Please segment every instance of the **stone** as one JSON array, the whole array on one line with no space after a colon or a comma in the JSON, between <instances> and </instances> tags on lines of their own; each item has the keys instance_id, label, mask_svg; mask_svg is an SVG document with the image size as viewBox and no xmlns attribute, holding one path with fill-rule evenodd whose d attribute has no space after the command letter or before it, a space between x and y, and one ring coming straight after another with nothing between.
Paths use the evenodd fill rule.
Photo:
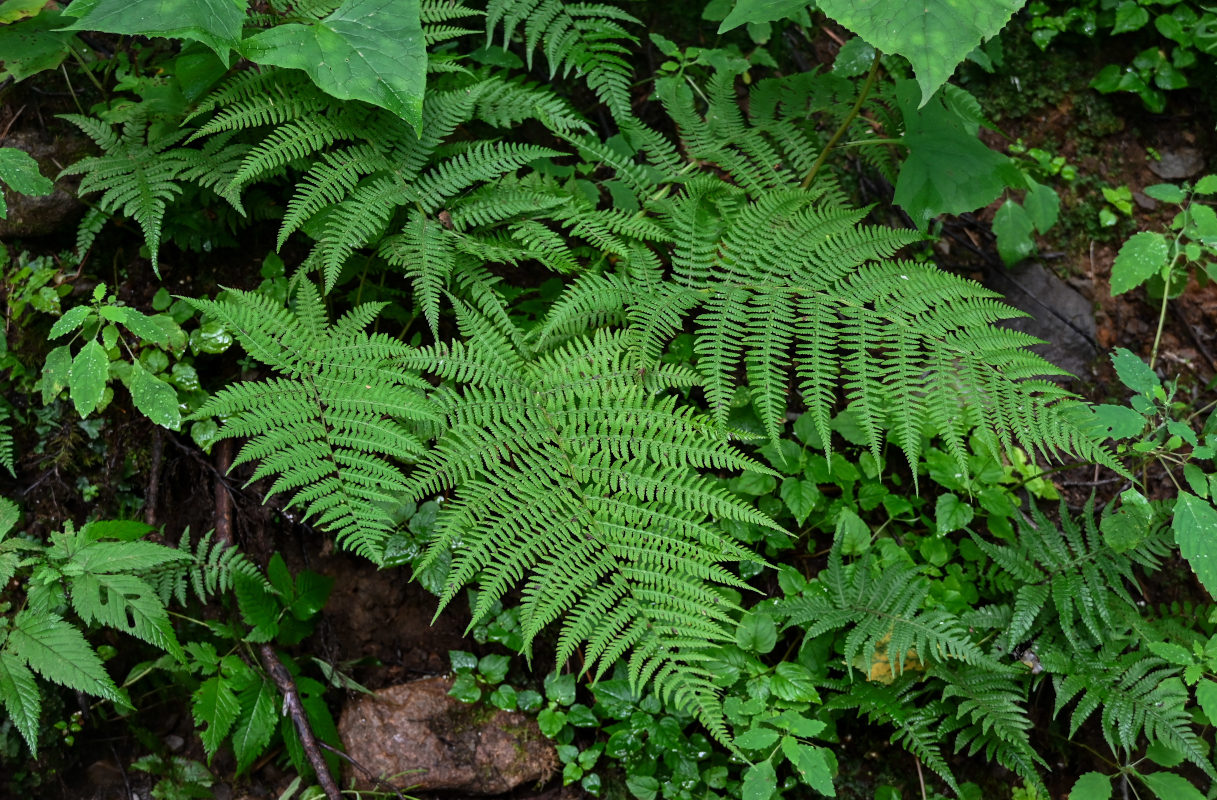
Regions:
<instances>
[{"instance_id":1,"label":"stone","mask_svg":"<svg viewBox=\"0 0 1217 800\"><path fill-rule=\"evenodd\" d=\"M372 695L361 695L343 709L338 731L350 758L365 769L400 788L413 787L420 791L444 791L480 795L501 794L525 783L545 781L559 765L553 746L541 733L534 720L526 715L494 709L480 704L467 704L447 695L453 681L449 678L433 677L385 688ZM360 769L349 769L359 789L373 790L378 787Z\"/></svg>"},{"instance_id":2,"label":"stone","mask_svg":"<svg viewBox=\"0 0 1217 800\"><path fill-rule=\"evenodd\" d=\"M1167 180L1181 180L1193 177L1198 174L1204 169L1205 161L1199 150L1191 147L1182 147L1175 149L1163 149L1158 160L1149 160L1148 169L1160 178Z\"/></svg>"},{"instance_id":3,"label":"stone","mask_svg":"<svg viewBox=\"0 0 1217 800\"><path fill-rule=\"evenodd\" d=\"M84 206L75 196L74 191L80 180L74 176L69 180L57 181L53 192L47 196L34 197L18 194L5 187L3 191L8 208L7 220L0 220L0 238L19 237L37 237L62 234L67 236L67 242L75 242L74 227L84 210ZM51 137L40 131L12 133L0 140L0 146L20 149L30 154L39 165L40 173L53 181L63 168L77 161L88 152L88 141L77 136L63 135Z\"/></svg>"}]
</instances>

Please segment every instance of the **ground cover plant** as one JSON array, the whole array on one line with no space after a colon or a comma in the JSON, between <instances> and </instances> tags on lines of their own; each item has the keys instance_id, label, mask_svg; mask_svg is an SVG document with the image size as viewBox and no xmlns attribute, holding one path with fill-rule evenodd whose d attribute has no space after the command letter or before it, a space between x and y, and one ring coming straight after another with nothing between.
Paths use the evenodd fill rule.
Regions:
<instances>
[{"instance_id":1,"label":"ground cover plant","mask_svg":"<svg viewBox=\"0 0 1217 800\"><path fill-rule=\"evenodd\" d=\"M1211 386L1165 366L1163 337L1171 301L1208 285L1217 235L1212 175L1144 189L1178 214L1126 239L1110 270L1111 295L1146 291L1157 327L1140 352L1118 347L1102 357L1120 384L1097 403L1064 388L1064 372L1031 349L1038 340L1001 323L1021 314L980 283L934 264L934 244L954 218L993 206L994 249L1011 266L1049 240L1060 218L1066 161L1034 148L996 149L978 96L949 80L961 62L999 71L1001 33L1023 3L713 2L672 9L540 0L360 0L289 2L78 0L65 6L12 0L0 5L2 72L14 85L67 80L59 124L88 138L90 150L48 177L24 152L0 148L0 182L34 197L72 179L88 207L58 261L10 252L3 464L56 476L84 451L106 459L106 427L119 414L157 432L114 469L120 481L159 468L164 442L240 477L296 531L355 554L437 595L436 608L468 607L472 649L451 652L455 697L531 714L556 745L562 783L612 797L953 796L1211 798L1217 687L1212 591L1217 591L1217 422ZM131 768L156 776L152 797L207 796L230 752L229 780L242 781L281 752L293 771L283 796L342 794L332 708L355 683L327 659L305 657L331 582L309 569L291 570L274 544L258 559L236 547L224 511L203 538L155 527L156 493L118 487L105 510L85 469L78 521L22 512L16 487L0 509L0 750L14 794L38 785L33 759L80 733L57 687L97 698L86 713L123 721L149 695L188 705L200 746L196 761L141 742ZM1202 11L1180 4L1154 24L1177 45L1172 68L1205 69ZM1021 17L1037 46L1057 47L1076 20L1107 20L1109 3L1053 16L1042 2ZM887 741L884 759L913 765L918 779L862 779L857 742ZM825 29L838 44L829 64L799 66L800 37ZM1152 110L1183 83L1160 65L1141 97ZM1143 27L1150 3L1115 7L1115 35ZM117 266L124 252L150 285L136 294ZM1071 497L1054 481L1081 472L1084 495Z\"/></svg>"}]
</instances>

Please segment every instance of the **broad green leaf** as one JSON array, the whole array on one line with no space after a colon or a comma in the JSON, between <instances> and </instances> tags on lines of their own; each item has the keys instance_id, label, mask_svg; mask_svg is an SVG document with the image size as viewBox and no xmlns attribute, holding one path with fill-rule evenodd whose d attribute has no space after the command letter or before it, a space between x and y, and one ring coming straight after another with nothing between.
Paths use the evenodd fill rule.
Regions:
<instances>
[{"instance_id":1,"label":"broad green leaf","mask_svg":"<svg viewBox=\"0 0 1217 800\"><path fill-rule=\"evenodd\" d=\"M785 19L815 4L811 0L736 0L734 7L720 25L718 32L723 33L745 24L753 24L771 22Z\"/></svg>"},{"instance_id":2,"label":"broad green leaf","mask_svg":"<svg viewBox=\"0 0 1217 800\"><path fill-rule=\"evenodd\" d=\"M85 344L72 361L68 381L71 398L80 417L87 417L93 412L101 401L106 387L109 367L109 359L104 348L95 339Z\"/></svg>"},{"instance_id":3,"label":"broad green leaf","mask_svg":"<svg viewBox=\"0 0 1217 800\"><path fill-rule=\"evenodd\" d=\"M1030 217L1037 231L1044 233L1054 226L1059 218L1060 204L1060 198L1056 191L1049 187L1033 181L1025 196L1023 205Z\"/></svg>"},{"instance_id":4,"label":"broad green leaf","mask_svg":"<svg viewBox=\"0 0 1217 800\"><path fill-rule=\"evenodd\" d=\"M1104 438L1110 437L1116 440L1126 439L1140 434L1146 426L1146 420L1144 416L1129 407L1109 404L1105 404L1094 407L1094 420L1097 427L1095 434Z\"/></svg>"},{"instance_id":5,"label":"broad green leaf","mask_svg":"<svg viewBox=\"0 0 1217 800\"><path fill-rule=\"evenodd\" d=\"M125 706L128 702L122 692L115 686L92 647L77 628L53 614L43 611L27 609L16 615L12 622L6 643L6 650L48 680L93 696L109 699Z\"/></svg>"},{"instance_id":6,"label":"broad green leaf","mask_svg":"<svg viewBox=\"0 0 1217 800\"><path fill-rule=\"evenodd\" d=\"M153 527L141 521L129 520L96 520L86 523L80 530L79 535L81 539L92 541L111 539L130 541L140 539L152 531ZM189 559L189 556L176 549L153 543L146 543L156 550L146 550L138 555L142 559L148 559L148 563L136 567L125 566L118 569L144 569L165 562L180 559ZM139 548L122 547L115 553L107 553L106 558L129 564L125 559L140 552ZM96 558L106 551L94 551L91 557ZM154 553L162 554L160 558L154 558Z\"/></svg>"},{"instance_id":7,"label":"broad green leaf","mask_svg":"<svg viewBox=\"0 0 1217 800\"><path fill-rule=\"evenodd\" d=\"M835 537L841 544L841 550L844 555L858 555L869 549L871 544L872 532L869 526L851 509L843 506L838 513Z\"/></svg>"},{"instance_id":8,"label":"broad green leaf","mask_svg":"<svg viewBox=\"0 0 1217 800\"><path fill-rule=\"evenodd\" d=\"M997 212L992 223L992 230L996 237L996 242L999 254L1007 266L1017 264L1032 255L1036 249L1033 237L1035 224L1025 208L1012 199L1007 199Z\"/></svg>"},{"instance_id":9,"label":"broad green leaf","mask_svg":"<svg viewBox=\"0 0 1217 800\"><path fill-rule=\"evenodd\" d=\"M92 307L87 305L80 305L72 308L65 312L52 326L48 334L48 339L53 340L73 331L80 327L92 312Z\"/></svg>"},{"instance_id":10,"label":"broad green leaf","mask_svg":"<svg viewBox=\"0 0 1217 800\"><path fill-rule=\"evenodd\" d=\"M1150 18L1149 13L1137 0L1124 0L1116 7L1115 21L1111 31L1112 34L1117 34L1134 31L1139 29L1148 23Z\"/></svg>"},{"instance_id":11,"label":"broad green leaf","mask_svg":"<svg viewBox=\"0 0 1217 800\"><path fill-rule=\"evenodd\" d=\"M1206 795L1199 790L1191 781L1180 775L1168 772L1159 772L1138 775L1151 791L1161 800L1206 800Z\"/></svg>"},{"instance_id":12,"label":"broad green leaf","mask_svg":"<svg viewBox=\"0 0 1217 800\"><path fill-rule=\"evenodd\" d=\"M1217 724L1217 682L1205 679L1199 682L1195 688L1195 695L1198 704L1209 721L1210 725Z\"/></svg>"},{"instance_id":13,"label":"broad green leaf","mask_svg":"<svg viewBox=\"0 0 1217 800\"><path fill-rule=\"evenodd\" d=\"M32 673L18 658L4 650L0 649L0 700L9 718L25 740L32 754L36 757L41 703L41 695Z\"/></svg>"},{"instance_id":14,"label":"broad green leaf","mask_svg":"<svg viewBox=\"0 0 1217 800\"><path fill-rule=\"evenodd\" d=\"M751 728L735 738L735 744L741 748L751 750L760 750L770 747L778 741L780 735L778 731L765 727Z\"/></svg>"},{"instance_id":15,"label":"broad green leaf","mask_svg":"<svg viewBox=\"0 0 1217 800\"><path fill-rule=\"evenodd\" d=\"M1155 232L1139 232L1128 239L1121 248L1113 264L1110 281L1111 293L1113 297L1135 288L1152 276L1159 273L1166 264L1169 250L1168 243L1162 234Z\"/></svg>"},{"instance_id":16,"label":"broad green leaf","mask_svg":"<svg viewBox=\"0 0 1217 800\"><path fill-rule=\"evenodd\" d=\"M921 89L921 105L925 104L939 87L949 79L957 66L981 43L999 33L1014 13L1024 5L1025 0L922 0L918 3L899 0L819 0L819 9L881 51L903 55L911 62Z\"/></svg>"},{"instance_id":17,"label":"broad green leaf","mask_svg":"<svg viewBox=\"0 0 1217 800\"><path fill-rule=\"evenodd\" d=\"M14 81L20 81L37 73L56 68L71 52L71 44L75 37L71 31L62 31L64 20L59 11L44 11L35 17L0 27L0 53L4 53L0 69L0 80L10 78Z\"/></svg>"},{"instance_id":18,"label":"broad green leaf","mask_svg":"<svg viewBox=\"0 0 1217 800\"><path fill-rule=\"evenodd\" d=\"M198 41L213 49L226 62L230 50L239 46L247 5L245 0L76 0L67 11L78 18L67 30L91 30L117 34L180 38Z\"/></svg>"},{"instance_id":19,"label":"broad green leaf","mask_svg":"<svg viewBox=\"0 0 1217 800\"><path fill-rule=\"evenodd\" d=\"M131 363L130 383L129 387L134 405L142 414L156 424L174 431L180 429L181 417L176 390L166 382L146 371L138 360Z\"/></svg>"},{"instance_id":20,"label":"broad green leaf","mask_svg":"<svg viewBox=\"0 0 1217 800\"><path fill-rule=\"evenodd\" d=\"M20 516L20 511L17 505L11 500L0 496L0 542L13 530ZM0 582L0 586L7 582L7 580Z\"/></svg>"},{"instance_id":21,"label":"broad green leaf","mask_svg":"<svg viewBox=\"0 0 1217 800\"><path fill-rule=\"evenodd\" d=\"M769 614L754 611L746 614L742 620L737 630L736 639L737 643L742 649L760 654L766 654L773 650L777 641L777 629L773 619Z\"/></svg>"},{"instance_id":22,"label":"broad green leaf","mask_svg":"<svg viewBox=\"0 0 1217 800\"><path fill-rule=\"evenodd\" d=\"M279 695L273 683L263 678L252 683L239 693L240 719L232 733L232 746L237 759L237 773L243 772L261 755L273 734L277 718Z\"/></svg>"},{"instance_id":23,"label":"broad green leaf","mask_svg":"<svg viewBox=\"0 0 1217 800\"><path fill-rule=\"evenodd\" d=\"M1153 511L1147 500L1138 491L1130 489L1122 494L1122 503L1119 510L1103 519L1099 525L1105 542L1117 553L1122 553L1137 547L1148 536L1153 518Z\"/></svg>"},{"instance_id":24,"label":"broad green leaf","mask_svg":"<svg viewBox=\"0 0 1217 800\"><path fill-rule=\"evenodd\" d=\"M1187 492L1181 492L1175 505L1172 525L1181 553L1188 561L1201 583L1211 596L1217 597L1217 511L1207 502Z\"/></svg>"},{"instance_id":25,"label":"broad green leaf","mask_svg":"<svg viewBox=\"0 0 1217 800\"><path fill-rule=\"evenodd\" d=\"M833 770L829 764L824 748L801 743L789 737L782 741L782 750L787 759L796 769L803 782L821 794L832 797L836 795L833 779Z\"/></svg>"},{"instance_id":26,"label":"broad green leaf","mask_svg":"<svg viewBox=\"0 0 1217 800\"><path fill-rule=\"evenodd\" d=\"M218 675L209 678L201 684L194 694L192 700L192 712L199 735L209 759L213 757L236 720L240 711L240 705L228 680Z\"/></svg>"},{"instance_id":27,"label":"broad green leaf","mask_svg":"<svg viewBox=\"0 0 1217 800\"><path fill-rule=\"evenodd\" d=\"M902 141L908 149L908 155L901 168L895 188L894 201L903 207L921 230L926 230L931 219L943 213L958 214L981 208L996 199L1007 186L1006 173L1014 170L1009 158L990 149L968 130L965 121L938 98L921 109L917 105L917 87L911 80L897 82L897 100L904 118L906 131Z\"/></svg>"},{"instance_id":28,"label":"broad green leaf","mask_svg":"<svg viewBox=\"0 0 1217 800\"><path fill-rule=\"evenodd\" d=\"M937 500L935 509L936 529L940 535L950 533L960 529L971 523L974 517L974 510L970 504L961 500L955 495L951 493L942 494Z\"/></svg>"},{"instance_id":29,"label":"broad green leaf","mask_svg":"<svg viewBox=\"0 0 1217 800\"><path fill-rule=\"evenodd\" d=\"M145 342L163 345L168 344L168 335L166 330L152 318L132 308L126 308L125 318L121 322L129 331Z\"/></svg>"},{"instance_id":30,"label":"broad green leaf","mask_svg":"<svg viewBox=\"0 0 1217 800\"><path fill-rule=\"evenodd\" d=\"M799 524L803 524L813 509L821 494L817 486L812 481L795 478L785 478L782 483L780 493L783 500Z\"/></svg>"},{"instance_id":31,"label":"broad green leaf","mask_svg":"<svg viewBox=\"0 0 1217 800\"><path fill-rule=\"evenodd\" d=\"M1197 182L1194 188L1195 192L1201 194L1210 194L1217 193L1217 175L1205 175Z\"/></svg>"},{"instance_id":32,"label":"broad green leaf","mask_svg":"<svg viewBox=\"0 0 1217 800\"><path fill-rule=\"evenodd\" d=\"M1111 800L1112 788L1110 780L1107 776L1097 772L1090 772L1082 775L1075 783L1069 794L1069 800Z\"/></svg>"},{"instance_id":33,"label":"broad green leaf","mask_svg":"<svg viewBox=\"0 0 1217 800\"><path fill-rule=\"evenodd\" d=\"M1153 390L1161 385L1160 379L1142 359L1125 348L1117 348L1113 353L1111 358L1118 377L1125 386L1140 394L1151 394Z\"/></svg>"},{"instance_id":34,"label":"broad green leaf","mask_svg":"<svg viewBox=\"0 0 1217 800\"><path fill-rule=\"evenodd\" d=\"M72 364L72 358L69 347L65 345L54 349L47 355L42 374L38 386L41 390L43 404L46 405L52 402L64 388L68 388Z\"/></svg>"},{"instance_id":35,"label":"broad green leaf","mask_svg":"<svg viewBox=\"0 0 1217 800\"><path fill-rule=\"evenodd\" d=\"M427 60L420 20L419 0L348 0L323 20L306 24L294 23L277 26L246 39L242 44L242 54L258 63L304 70L322 90L339 99L365 101L389 110L419 130Z\"/></svg>"},{"instance_id":36,"label":"broad green leaf","mask_svg":"<svg viewBox=\"0 0 1217 800\"><path fill-rule=\"evenodd\" d=\"M820 697L814 686L813 677L807 667L793 662L782 662L777 666L770 683L772 693L780 699L792 702L820 702Z\"/></svg>"},{"instance_id":37,"label":"broad green leaf","mask_svg":"<svg viewBox=\"0 0 1217 800\"><path fill-rule=\"evenodd\" d=\"M9 147L0 147L0 184L6 184L14 191L21 194L33 196L49 195L53 189L53 182L41 174L37 163L26 151ZM7 219L7 210L1 193L0 196L0 219Z\"/></svg>"},{"instance_id":38,"label":"broad green leaf","mask_svg":"<svg viewBox=\"0 0 1217 800\"><path fill-rule=\"evenodd\" d=\"M1181 204L1185 202L1187 198L1187 193L1180 187L1174 184L1167 183L1151 185L1143 189L1144 194L1154 199L1164 202L1175 204Z\"/></svg>"},{"instance_id":39,"label":"broad green leaf","mask_svg":"<svg viewBox=\"0 0 1217 800\"><path fill-rule=\"evenodd\" d=\"M45 0L5 0L0 6L0 24L7 25L20 20L37 15L46 4Z\"/></svg>"},{"instance_id":40,"label":"broad green leaf","mask_svg":"<svg viewBox=\"0 0 1217 800\"><path fill-rule=\"evenodd\" d=\"M742 800L769 800L773 795L776 789L776 776L774 764L769 760L764 760L749 767L744 775L741 787L741 794Z\"/></svg>"}]
</instances>

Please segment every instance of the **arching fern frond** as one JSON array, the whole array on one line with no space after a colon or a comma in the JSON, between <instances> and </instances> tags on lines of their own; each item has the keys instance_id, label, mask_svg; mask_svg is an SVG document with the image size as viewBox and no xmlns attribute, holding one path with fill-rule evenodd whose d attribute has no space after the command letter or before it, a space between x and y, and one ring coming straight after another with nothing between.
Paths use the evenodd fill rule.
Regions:
<instances>
[{"instance_id":1,"label":"arching fern frond","mask_svg":"<svg viewBox=\"0 0 1217 800\"><path fill-rule=\"evenodd\" d=\"M363 333L370 314L357 309L333 326L325 325L325 312L315 288L301 281L295 312L280 307L263 295L229 290L221 300L191 300L194 307L225 323L250 354L282 376L230 386L212 396L193 417L226 416L220 437L250 436L233 463L259 462L251 480L277 475L266 495L293 491L289 506L301 506L305 517L334 533L339 543L372 558L395 527L388 509L408 487L397 462L420 457L423 447L410 425L436 418L423 393L425 385L417 376L390 365L409 354L409 347L382 334Z\"/></svg>"},{"instance_id":2,"label":"arching fern frond","mask_svg":"<svg viewBox=\"0 0 1217 800\"><path fill-rule=\"evenodd\" d=\"M438 344L404 358L404 364L451 380L434 397L448 419L448 428L411 477L411 493L416 499L452 490L437 519L436 535L419 570L453 548L451 574L440 605L449 603L466 583L476 581L480 587L475 623L511 588L522 582L521 627L526 643L559 618L558 660L565 661L582 645L588 669L598 675L628 652L631 679L638 685L651 680L659 693L694 711L716 734L725 735L712 674L705 665L712 646L733 640L732 606L713 585L745 586L722 563L757 559L711 521L736 520L775 529L773 521L719 489L694 469L766 471L728 445L717 426L653 391L680 377L661 370L644 377L626 363L623 337L603 331L533 359L513 345L509 334L458 304L458 318L469 341Z\"/></svg>"},{"instance_id":3,"label":"arching fern frond","mask_svg":"<svg viewBox=\"0 0 1217 800\"><path fill-rule=\"evenodd\" d=\"M181 605L186 605L188 589L202 602L209 602L212 597L226 594L232 589L236 580L243 579L263 584L269 588L269 584L259 568L235 546L219 540L212 541L214 531L209 531L192 544L190 540L190 532L188 528L183 532L177 549L189 557L168 563L143 576L155 590L162 603L168 605L173 598Z\"/></svg>"}]
</instances>

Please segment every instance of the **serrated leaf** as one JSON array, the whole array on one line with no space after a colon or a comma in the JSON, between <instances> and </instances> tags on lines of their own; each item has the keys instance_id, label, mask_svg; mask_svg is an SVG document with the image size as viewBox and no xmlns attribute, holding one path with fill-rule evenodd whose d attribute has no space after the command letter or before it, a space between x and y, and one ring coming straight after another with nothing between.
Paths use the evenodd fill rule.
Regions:
<instances>
[{"instance_id":1,"label":"serrated leaf","mask_svg":"<svg viewBox=\"0 0 1217 800\"><path fill-rule=\"evenodd\" d=\"M172 386L150 373L137 360L131 362L130 389L133 402L136 408L151 421L170 430L180 430L181 416L176 390Z\"/></svg>"},{"instance_id":2,"label":"serrated leaf","mask_svg":"<svg viewBox=\"0 0 1217 800\"><path fill-rule=\"evenodd\" d=\"M184 653L176 638L165 607L150 585L136 576L125 574L102 574L86 573L70 579L72 606L85 623L97 622L141 639L167 652L179 661L184 661Z\"/></svg>"},{"instance_id":3,"label":"serrated leaf","mask_svg":"<svg viewBox=\"0 0 1217 800\"><path fill-rule=\"evenodd\" d=\"M1217 193L1217 175L1207 175L1198 180L1193 190L1199 194L1212 194Z\"/></svg>"},{"instance_id":4,"label":"serrated leaf","mask_svg":"<svg viewBox=\"0 0 1217 800\"><path fill-rule=\"evenodd\" d=\"M925 105L937 89L949 79L958 65L981 43L999 33L1016 11L1023 6L1025 0L988 0L982 3L971 0L923 0L919 2L904 2L889 0L819 0L819 9L881 51L903 55L911 62L921 89L921 105Z\"/></svg>"},{"instance_id":5,"label":"serrated leaf","mask_svg":"<svg viewBox=\"0 0 1217 800\"><path fill-rule=\"evenodd\" d=\"M1162 384L1154 371L1140 358L1127 349L1117 348L1113 353L1111 358L1118 377L1125 386L1141 394L1149 394Z\"/></svg>"},{"instance_id":6,"label":"serrated leaf","mask_svg":"<svg viewBox=\"0 0 1217 800\"><path fill-rule=\"evenodd\" d=\"M205 680L195 692L192 698L192 713L201 740L210 761L232 727L240 711L240 704L232 690L230 682L226 678L217 675Z\"/></svg>"},{"instance_id":7,"label":"serrated leaf","mask_svg":"<svg viewBox=\"0 0 1217 800\"><path fill-rule=\"evenodd\" d=\"M1054 226L1059 218L1060 204L1060 198L1056 191L1049 187L1032 181L1032 185L1024 197L1023 207L1025 208L1038 232L1044 233Z\"/></svg>"},{"instance_id":8,"label":"serrated leaf","mask_svg":"<svg viewBox=\"0 0 1217 800\"><path fill-rule=\"evenodd\" d=\"M1207 502L1187 492L1180 492L1175 505L1172 525L1181 553L1188 562L1202 584L1212 597L1217 597L1217 511Z\"/></svg>"},{"instance_id":9,"label":"serrated leaf","mask_svg":"<svg viewBox=\"0 0 1217 800\"><path fill-rule=\"evenodd\" d=\"M741 794L742 800L769 800L773 795L776 789L776 777L775 768L772 762L768 760L764 760L749 767L744 775L741 786Z\"/></svg>"},{"instance_id":10,"label":"serrated leaf","mask_svg":"<svg viewBox=\"0 0 1217 800\"><path fill-rule=\"evenodd\" d=\"M1032 255L1036 249L1033 237L1036 226L1025 208L1012 199L1007 199L995 214L992 226L999 254L1006 265L1010 266L1018 263Z\"/></svg>"},{"instance_id":11,"label":"serrated leaf","mask_svg":"<svg viewBox=\"0 0 1217 800\"><path fill-rule=\"evenodd\" d=\"M61 391L68 386L71 371L72 359L69 347L65 345L54 349L47 355L39 383L42 395L42 401L44 405L50 404Z\"/></svg>"},{"instance_id":12,"label":"serrated leaf","mask_svg":"<svg viewBox=\"0 0 1217 800\"><path fill-rule=\"evenodd\" d=\"M814 685L814 681L809 669L801 664L791 662L782 662L776 667L775 672L771 679L770 686L772 693L780 699L792 702L820 702L820 697Z\"/></svg>"},{"instance_id":13,"label":"serrated leaf","mask_svg":"<svg viewBox=\"0 0 1217 800\"><path fill-rule=\"evenodd\" d=\"M20 510L16 503L7 498L0 497L0 542L12 531L20 517ZM8 581L1 581L0 585L2 585Z\"/></svg>"},{"instance_id":14,"label":"serrated leaf","mask_svg":"<svg viewBox=\"0 0 1217 800\"><path fill-rule=\"evenodd\" d=\"M718 33L724 33L745 24L758 24L786 19L807 8L813 4L811 0L736 0L734 7L720 25Z\"/></svg>"},{"instance_id":15,"label":"serrated leaf","mask_svg":"<svg viewBox=\"0 0 1217 800\"><path fill-rule=\"evenodd\" d=\"M91 306L84 305L74 307L65 312L52 326L48 334L48 340L53 340L73 331L82 326L93 310Z\"/></svg>"},{"instance_id":16,"label":"serrated leaf","mask_svg":"<svg viewBox=\"0 0 1217 800\"><path fill-rule=\"evenodd\" d=\"M169 340L166 329L152 318L132 308L125 308L126 314L121 324L131 332L145 342L160 345L167 345Z\"/></svg>"},{"instance_id":17,"label":"serrated leaf","mask_svg":"<svg viewBox=\"0 0 1217 800\"><path fill-rule=\"evenodd\" d=\"M1112 788L1110 780L1107 776L1096 772L1089 772L1081 776L1075 783L1069 794L1069 800L1111 800Z\"/></svg>"},{"instance_id":18,"label":"serrated leaf","mask_svg":"<svg viewBox=\"0 0 1217 800\"><path fill-rule=\"evenodd\" d=\"M68 379L70 395L77 412L82 418L90 415L101 401L106 386L109 367L109 359L102 345L95 340L86 343L72 361Z\"/></svg>"},{"instance_id":19,"label":"serrated leaf","mask_svg":"<svg viewBox=\"0 0 1217 800\"><path fill-rule=\"evenodd\" d=\"M16 615L10 627L6 645L8 651L46 679L87 694L115 701L121 705L127 705L126 697L114 684L91 646L79 630L64 620L48 612L26 609Z\"/></svg>"},{"instance_id":20,"label":"serrated leaf","mask_svg":"<svg viewBox=\"0 0 1217 800\"><path fill-rule=\"evenodd\" d=\"M243 620L254 629L247 638L251 641L258 642L270 641L278 633L278 619L280 607L274 595L261 581L237 572L234 576L233 585L238 604L238 608Z\"/></svg>"},{"instance_id":21,"label":"serrated leaf","mask_svg":"<svg viewBox=\"0 0 1217 800\"><path fill-rule=\"evenodd\" d=\"M1154 199L1164 202L1175 204L1181 204L1185 202L1187 198L1187 193L1180 187L1174 184L1165 183L1149 186L1143 189L1144 194Z\"/></svg>"},{"instance_id":22,"label":"serrated leaf","mask_svg":"<svg viewBox=\"0 0 1217 800\"><path fill-rule=\"evenodd\" d=\"M118 34L180 38L198 41L213 49L227 65L230 50L239 46L246 10L246 0L83 0L78 0L69 6L68 12L78 17L66 30L87 30Z\"/></svg>"},{"instance_id":23,"label":"serrated leaf","mask_svg":"<svg viewBox=\"0 0 1217 800\"><path fill-rule=\"evenodd\" d=\"M279 694L273 683L263 678L246 687L239 693L240 719L232 733L232 746L237 759L237 774L242 773L263 753L273 734L278 715Z\"/></svg>"},{"instance_id":24,"label":"serrated leaf","mask_svg":"<svg viewBox=\"0 0 1217 800\"><path fill-rule=\"evenodd\" d=\"M177 561L190 560L190 555L175 548L146 541L94 541L78 550L71 560L82 572L103 573L137 572L151 569ZM136 523L130 530L148 529L143 523ZM94 536L101 535L95 530L90 530L89 535ZM83 528L80 537L86 538Z\"/></svg>"},{"instance_id":25,"label":"serrated leaf","mask_svg":"<svg viewBox=\"0 0 1217 800\"><path fill-rule=\"evenodd\" d=\"M0 650L0 701L13 724L26 742L33 756L37 757L37 741L39 730L39 720L41 705L41 695L34 677L27 667L17 658L4 650Z\"/></svg>"},{"instance_id":26,"label":"serrated leaf","mask_svg":"<svg viewBox=\"0 0 1217 800\"><path fill-rule=\"evenodd\" d=\"M817 486L812 481L795 478L785 478L782 483L780 493L783 500L799 524L803 524L813 509L821 494Z\"/></svg>"},{"instance_id":27,"label":"serrated leaf","mask_svg":"<svg viewBox=\"0 0 1217 800\"><path fill-rule=\"evenodd\" d=\"M832 770L826 757L824 748L798 742L790 737L782 741L782 750L787 759L795 768L803 782L821 794L832 797L836 796Z\"/></svg>"},{"instance_id":28,"label":"serrated leaf","mask_svg":"<svg viewBox=\"0 0 1217 800\"><path fill-rule=\"evenodd\" d=\"M1140 232L1129 238L1120 249L1112 266L1111 279L1111 292L1113 297L1135 288L1154 275L1159 273L1166 263L1169 250L1168 243L1162 234L1154 232Z\"/></svg>"},{"instance_id":29,"label":"serrated leaf","mask_svg":"<svg viewBox=\"0 0 1217 800\"><path fill-rule=\"evenodd\" d=\"M140 539L152 531L154 527L141 521L131 520L94 520L85 524L79 531L80 539L94 541L110 539L129 541ZM149 542L155 548L168 551L174 555L165 557L169 560L188 557L178 552L176 548L171 548ZM137 548L120 551L125 555L129 555L140 550ZM141 553L141 557L150 557L152 550Z\"/></svg>"},{"instance_id":30,"label":"serrated leaf","mask_svg":"<svg viewBox=\"0 0 1217 800\"><path fill-rule=\"evenodd\" d=\"M742 749L757 750L768 748L778 741L780 733L772 728L753 728L735 737L735 744Z\"/></svg>"},{"instance_id":31,"label":"serrated leaf","mask_svg":"<svg viewBox=\"0 0 1217 800\"><path fill-rule=\"evenodd\" d=\"M966 129L964 121L937 99L920 109L917 105L917 87L911 80L897 82L897 100L904 118L906 131L902 141L909 150L897 179L893 200L905 209L919 229L926 230L931 219L943 213L959 214L983 207L997 198L1006 187L1003 171L1011 169L1009 158L990 149Z\"/></svg>"},{"instance_id":32,"label":"serrated leaf","mask_svg":"<svg viewBox=\"0 0 1217 800\"><path fill-rule=\"evenodd\" d=\"M258 63L304 70L322 90L339 99L365 101L389 110L420 130L427 57L421 27L419 0L347 0L338 9L322 20L306 24L294 23L280 25L243 40L241 49L244 56Z\"/></svg>"},{"instance_id":33,"label":"serrated leaf","mask_svg":"<svg viewBox=\"0 0 1217 800\"><path fill-rule=\"evenodd\" d=\"M1178 774L1167 772L1159 772L1138 775L1151 791L1161 800L1206 800L1206 796L1188 779Z\"/></svg>"},{"instance_id":34,"label":"serrated leaf","mask_svg":"<svg viewBox=\"0 0 1217 800\"><path fill-rule=\"evenodd\" d=\"M1116 440L1126 439L1140 434L1146 426L1146 419L1138 412L1126 406L1105 404L1093 407L1095 422L1099 429L1095 434L1101 438L1112 438Z\"/></svg>"},{"instance_id":35,"label":"serrated leaf","mask_svg":"<svg viewBox=\"0 0 1217 800\"><path fill-rule=\"evenodd\" d=\"M1209 721L1210 725L1217 724L1217 682L1206 679L1201 681L1196 685L1195 692L1197 703Z\"/></svg>"},{"instance_id":36,"label":"serrated leaf","mask_svg":"<svg viewBox=\"0 0 1217 800\"><path fill-rule=\"evenodd\" d=\"M974 517L974 510L970 504L960 500L954 493L946 493L937 498L935 510L936 529L940 536L960 529L971 523Z\"/></svg>"},{"instance_id":37,"label":"serrated leaf","mask_svg":"<svg viewBox=\"0 0 1217 800\"><path fill-rule=\"evenodd\" d=\"M6 184L14 191L21 194L33 196L44 196L53 192L53 182L41 174L37 161L26 152L17 148L0 147L0 183Z\"/></svg>"}]
</instances>

